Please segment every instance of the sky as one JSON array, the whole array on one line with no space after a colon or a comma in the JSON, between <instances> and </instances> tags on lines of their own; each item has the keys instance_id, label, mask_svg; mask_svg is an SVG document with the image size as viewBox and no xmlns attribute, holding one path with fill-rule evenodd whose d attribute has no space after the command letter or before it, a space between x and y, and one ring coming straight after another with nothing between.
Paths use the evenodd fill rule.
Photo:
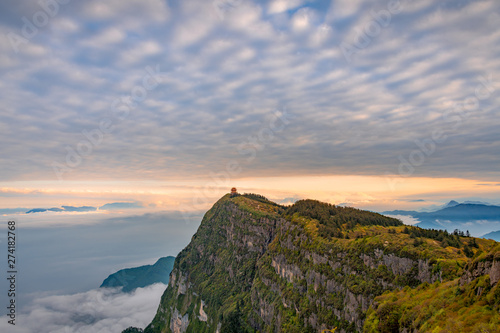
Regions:
<instances>
[{"instance_id":1,"label":"sky","mask_svg":"<svg viewBox=\"0 0 500 333\"><path fill-rule=\"evenodd\" d=\"M500 139L498 134L500 91L500 4L496 1L437 1L287 0L257 1L244 0L184 1L142 0L78 1L74 0L32 1L5 0L0 3L0 141L0 184L1 208L100 205L111 202L140 202L151 208L188 211L205 209L234 185L242 192L257 192L279 201L306 197L375 210L415 207L420 199L432 205L454 199L484 198L498 204Z\"/></svg>"}]
</instances>

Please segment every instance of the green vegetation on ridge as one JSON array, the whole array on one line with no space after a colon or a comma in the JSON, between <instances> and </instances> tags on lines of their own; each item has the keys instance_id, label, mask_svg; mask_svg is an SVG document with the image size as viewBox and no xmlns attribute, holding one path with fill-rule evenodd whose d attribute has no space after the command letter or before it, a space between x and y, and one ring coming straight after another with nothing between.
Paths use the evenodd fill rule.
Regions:
<instances>
[{"instance_id":1,"label":"green vegetation on ridge","mask_svg":"<svg viewBox=\"0 0 500 333\"><path fill-rule=\"evenodd\" d=\"M368 312L364 328L364 332L399 332L404 330L408 331L429 332L500 332L500 286L498 282L492 285L489 275L482 275L467 283L461 283L459 278L441 283L437 282L432 284L424 283L414 289L406 287L400 290L389 291L376 298L374 305ZM500 262L500 244L496 243L488 252L478 252L475 259L467 263L465 269L477 269L480 263L495 261Z\"/></svg>"},{"instance_id":2,"label":"green vegetation on ridge","mask_svg":"<svg viewBox=\"0 0 500 333\"><path fill-rule=\"evenodd\" d=\"M154 265L146 265L138 267L122 269L108 276L103 282L100 287L107 287L112 288L121 287L123 292L130 292L138 288L142 288L157 283L161 283L168 284L169 280L169 275L174 265L175 257L170 256L158 259Z\"/></svg>"}]
</instances>

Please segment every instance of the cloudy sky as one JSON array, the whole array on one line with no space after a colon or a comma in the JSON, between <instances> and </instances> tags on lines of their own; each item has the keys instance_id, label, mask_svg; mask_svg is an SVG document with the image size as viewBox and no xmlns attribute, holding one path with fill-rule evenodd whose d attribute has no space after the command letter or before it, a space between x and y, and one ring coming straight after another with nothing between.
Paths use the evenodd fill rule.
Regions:
<instances>
[{"instance_id":1,"label":"cloudy sky","mask_svg":"<svg viewBox=\"0 0 500 333\"><path fill-rule=\"evenodd\" d=\"M484 198L499 203L500 107L500 3L496 1L451 1L274 0L270 1L230 0L199 1L133 0L88 1L64 0L50 1L6 0L0 2L0 168L0 208L99 205L119 201L140 202L148 207L187 210L207 207L233 185L245 192L258 192L277 200L307 197L373 209L404 208L419 198L433 204L456 198Z\"/></svg>"}]
</instances>

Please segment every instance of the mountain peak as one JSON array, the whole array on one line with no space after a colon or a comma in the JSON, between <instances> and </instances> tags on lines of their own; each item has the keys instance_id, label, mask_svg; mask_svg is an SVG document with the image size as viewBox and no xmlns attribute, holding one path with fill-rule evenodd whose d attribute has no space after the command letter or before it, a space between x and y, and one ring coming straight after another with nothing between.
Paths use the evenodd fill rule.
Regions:
<instances>
[{"instance_id":1,"label":"mountain peak","mask_svg":"<svg viewBox=\"0 0 500 333\"><path fill-rule=\"evenodd\" d=\"M455 201L456 200L452 200L448 202L443 208L453 207L459 205L459 202Z\"/></svg>"},{"instance_id":2,"label":"mountain peak","mask_svg":"<svg viewBox=\"0 0 500 333\"><path fill-rule=\"evenodd\" d=\"M138 267L122 269L108 276L103 282L100 287L104 287L115 288L120 287L123 292L131 292L137 288L142 288L157 283L161 283L168 284L169 280L169 275L174 265L175 257L170 256L166 257L159 258L153 265L145 265Z\"/></svg>"}]
</instances>

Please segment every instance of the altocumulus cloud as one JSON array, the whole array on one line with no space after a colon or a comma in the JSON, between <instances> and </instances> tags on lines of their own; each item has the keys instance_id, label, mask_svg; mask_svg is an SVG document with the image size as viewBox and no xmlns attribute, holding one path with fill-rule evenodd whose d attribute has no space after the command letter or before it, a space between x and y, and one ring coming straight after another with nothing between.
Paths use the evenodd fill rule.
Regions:
<instances>
[{"instance_id":1,"label":"altocumulus cloud","mask_svg":"<svg viewBox=\"0 0 500 333\"><path fill-rule=\"evenodd\" d=\"M82 132L97 129L104 116L113 119L113 129L81 164L64 174L64 179L112 179L205 176L211 171L221 170L230 159L242 159L237 147L267 125L274 110L287 107L295 118L243 172L247 175L335 173L340 174L383 174L397 170L398 155L407 156L423 140L430 138L434 129L443 129L449 137L414 175L491 177L498 174L500 140L498 136L500 96L496 82L500 77L500 36L497 32L500 10L499 1L399 1L400 7L385 24L380 13L389 9L389 0L282 1L196 0L182 1L138 0L108 1L72 1L62 7L55 17L15 53L6 37L9 32L22 33L23 17L30 19L41 10L37 3L24 0L0 7L0 99L1 180L57 179L51 167L53 162L64 163L69 149L77 150L79 142L86 139ZM118 119L110 109L116 99L139 91L148 65L162 72L161 83L133 108L125 119ZM473 96L481 78L490 76L493 82L488 88L491 94L457 128L454 114L444 117L450 106ZM356 46L356 51L348 63L340 47L343 42Z\"/></svg>"},{"instance_id":2,"label":"altocumulus cloud","mask_svg":"<svg viewBox=\"0 0 500 333\"><path fill-rule=\"evenodd\" d=\"M100 288L81 293L70 295L47 296L36 299L26 313L18 315L16 319L16 332L22 333L26 332L51 333L113 333L120 332L129 326L144 327L151 322L156 312L162 293L166 289L166 285L160 283L143 288L139 288L130 294L121 292L113 288ZM8 332L12 331L12 325L7 324L5 320L1 320L0 325L1 332Z\"/></svg>"}]
</instances>

